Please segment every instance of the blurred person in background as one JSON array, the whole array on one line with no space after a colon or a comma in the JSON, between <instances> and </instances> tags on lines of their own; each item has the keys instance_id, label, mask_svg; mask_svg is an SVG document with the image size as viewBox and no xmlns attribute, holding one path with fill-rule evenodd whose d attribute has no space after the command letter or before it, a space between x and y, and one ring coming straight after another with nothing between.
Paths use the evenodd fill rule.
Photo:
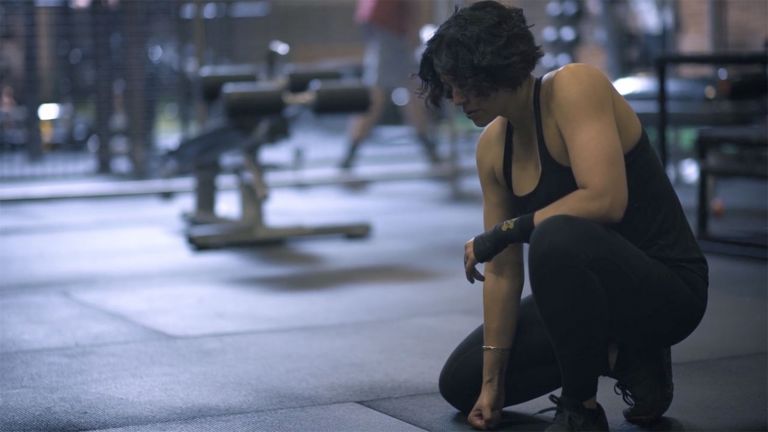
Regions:
<instances>
[{"instance_id":1,"label":"blurred person in background","mask_svg":"<svg viewBox=\"0 0 768 432\"><path fill-rule=\"evenodd\" d=\"M21 47L17 42L11 31L6 28L0 31L0 143L5 145L9 134L20 126L17 122L17 117L15 114L18 105L17 96L15 89L22 83L23 75L23 52Z\"/></svg>"},{"instance_id":2,"label":"blurred person in background","mask_svg":"<svg viewBox=\"0 0 768 432\"><path fill-rule=\"evenodd\" d=\"M363 65L363 81L371 87L371 103L367 112L353 119L349 133L347 150L340 165L342 169L350 169L354 164L359 148L382 117L391 94L397 89L407 89L403 94L412 95L418 86L412 76L418 69L415 51L419 44L419 29L426 16L425 9L430 2L422 1L394 0L358 0L355 13L355 22L362 27L366 44ZM409 98L408 102L399 108L404 119L414 130L417 139L422 146L429 160L433 163L439 162L436 145L430 135L430 127L428 114L423 104L415 98Z\"/></svg>"}]
</instances>

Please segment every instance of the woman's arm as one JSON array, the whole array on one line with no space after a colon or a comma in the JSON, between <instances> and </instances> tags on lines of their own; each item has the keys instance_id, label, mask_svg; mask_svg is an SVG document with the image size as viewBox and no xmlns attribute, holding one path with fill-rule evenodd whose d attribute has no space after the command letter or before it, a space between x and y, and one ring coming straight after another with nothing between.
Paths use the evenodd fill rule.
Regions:
<instances>
[{"instance_id":1,"label":"woman's arm","mask_svg":"<svg viewBox=\"0 0 768 432\"><path fill-rule=\"evenodd\" d=\"M500 421L505 398L504 384L509 353L516 327L520 296L523 284L522 248L520 244L513 244L503 249L485 266L486 278L476 271L473 239L465 243L465 269L468 280L473 283L475 279L484 281L483 291L484 319L484 345L498 348L483 351L483 364L481 392L468 417L469 424L478 429L488 429L496 426ZM498 118L488 126L481 136L477 150L477 166L483 193L483 212L484 224L487 228L512 215L507 192L504 188L498 162L501 158L506 122L503 118Z\"/></svg>"},{"instance_id":2,"label":"woman's arm","mask_svg":"<svg viewBox=\"0 0 768 432\"><path fill-rule=\"evenodd\" d=\"M511 347L516 326L518 308L524 281L522 250L521 244L511 244L485 265L484 271L485 277L483 288L484 334L484 345L505 348L501 350L488 350L484 352L483 371L483 387L488 386L497 391L503 391L503 384L508 355L506 348ZM509 199L509 192L504 184L500 165L501 155L507 122L502 118L498 118L484 132L478 144L477 155L477 165L483 196L483 211L484 227L488 229L503 220L510 218L513 214Z\"/></svg>"},{"instance_id":3,"label":"woman's arm","mask_svg":"<svg viewBox=\"0 0 768 432\"><path fill-rule=\"evenodd\" d=\"M612 85L598 69L584 65L570 65L558 71L552 80L551 100L548 105L554 117L566 147L572 171L577 185L577 189L536 212L498 223L473 240L475 257L480 262L488 261L509 244L527 242L536 225L552 216L564 214L581 217L603 223L613 223L621 220L627 205L628 194L623 150L614 112Z\"/></svg>"},{"instance_id":4,"label":"woman's arm","mask_svg":"<svg viewBox=\"0 0 768 432\"><path fill-rule=\"evenodd\" d=\"M628 195L623 150L614 112L612 83L598 70L587 65L570 65L557 72L552 81L552 95L551 110L566 146L571 167L578 189L536 212L534 216L534 226L553 215L566 214L606 223L613 223L621 220L627 205Z\"/></svg>"}]
</instances>

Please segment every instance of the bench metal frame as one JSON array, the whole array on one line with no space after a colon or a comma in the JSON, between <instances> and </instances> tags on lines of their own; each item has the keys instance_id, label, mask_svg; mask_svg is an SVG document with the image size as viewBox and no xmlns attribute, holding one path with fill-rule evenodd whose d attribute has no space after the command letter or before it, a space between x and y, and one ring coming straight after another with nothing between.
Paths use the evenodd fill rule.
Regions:
<instances>
[{"instance_id":1,"label":"bench metal frame","mask_svg":"<svg viewBox=\"0 0 768 432\"><path fill-rule=\"evenodd\" d=\"M239 219L227 219L216 216L214 210L216 188L215 183L216 171L199 172L197 176L198 182L196 189L196 212L186 231L186 239L196 249L206 249L258 244L264 244L281 242L291 238L324 235L343 235L349 238L361 238L369 235L371 228L368 223L341 224L318 226L298 226L270 227L265 222L263 206L269 196L269 189L264 179L264 168L259 159L259 150L262 144L266 144L268 140L263 138L269 127L258 127L255 139L248 145L243 146L242 153L243 166L236 171L241 207ZM200 210L211 210L201 215ZM263 119L260 126L270 120Z\"/></svg>"},{"instance_id":2,"label":"bench metal frame","mask_svg":"<svg viewBox=\"0 0 768 432\"><path fill-rule=\"evenodd\" d=\"M723 169L708 165L707 156L712 148L721 144L723 140L700 136L696 144L700 167L700 174L698 190L697 217L696 235L702 248L707 252L755 258L768 258L768 245L757 241L713 235L708 232L709 204L709 179L716 176L743 177L765 179L764 173L730 169ZM660 56L655 62L658 80L658 147L661 161L666 168L668 160L668 154L666 134L668 123L667 95L666 88L667 67L672 64L697 64L720 65L732 64L753 65L762 65L764 74L768 77L768 51L764 52L715 54L681 54ZM749 146L762 145L747 141L731 140L730 144L738 146Z\"/></svg>"}]
</instances>

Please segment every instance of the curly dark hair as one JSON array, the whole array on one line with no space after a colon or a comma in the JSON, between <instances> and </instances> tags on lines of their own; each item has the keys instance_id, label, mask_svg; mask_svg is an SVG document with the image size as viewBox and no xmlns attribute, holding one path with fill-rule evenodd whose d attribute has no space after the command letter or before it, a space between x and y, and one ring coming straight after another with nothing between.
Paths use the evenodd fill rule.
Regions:
<instances>
[{"instance_id":1,"label":"curly dark hair","mask_svg":"<svg viewBox=\"0 0 768 432\"><path fill-rule=\"evenodd\" d=\"M443 97L451 98L451 90L440 78L441 74L447 77L462 91L475 96L486 96L496 89L503 88L515 90L524 82L534 69L538 61L543 55L541 47L537 45L521 8L508 7L494 1L480 1L468 7L455 10L453 15L441 25L427 44L421 59L418 75L421 80L420 96L425 97L428 104L438 106Z\"/></svg>"}]
</instances>

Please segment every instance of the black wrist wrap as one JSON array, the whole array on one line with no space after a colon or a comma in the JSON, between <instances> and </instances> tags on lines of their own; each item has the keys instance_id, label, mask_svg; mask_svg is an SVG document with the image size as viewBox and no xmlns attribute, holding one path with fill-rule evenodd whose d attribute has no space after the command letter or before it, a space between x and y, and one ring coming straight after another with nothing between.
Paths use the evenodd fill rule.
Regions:
<instances>
[{"instance_id":1,"label":"black wrist wrap","mask_svg":"<svg viewBox=\"0 0 768 432\"><path fill-rule=\"evenodd\" d=\"M528 242L534 227L533 214L526 214L513 219L506 220L498 224L491 229L475 237L473 243L474 254L477 261L481 263L489 261L510 244L517 243Z\"/></svg>"}]
</instances>

